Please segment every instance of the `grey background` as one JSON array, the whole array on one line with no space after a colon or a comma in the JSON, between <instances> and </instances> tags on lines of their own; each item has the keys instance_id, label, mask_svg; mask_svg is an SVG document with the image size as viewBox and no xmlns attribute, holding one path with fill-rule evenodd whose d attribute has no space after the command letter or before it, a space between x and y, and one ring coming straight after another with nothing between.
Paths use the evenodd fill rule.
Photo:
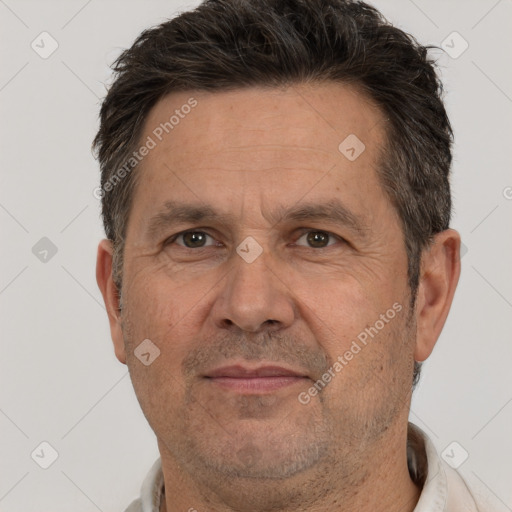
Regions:
<instances>
[{"instance_id":1,"label":"grey background","mask_svg":"<svg viewBox=\"0 0 512 512\"><path fill-rule=\"evenodd\" d=\"M0 510L7 512L121 510L138 494L142 479L158 454L155 438L139 408L125 367L114 357L104 304L94 278L97 243L103 235L99 214L99 201L92 195L100 176L89 147L97 128L98 108L110 75L108 63L144 29L196 4L168 1L50 1L0 0L0 145L1 149L0 218L2 241L0 285L1 331L0 386ZM437 51L446 89L446 101L456 135L452 184L455 207L453 226L461 232L467 251L462 260L462 276L448 322L434 352L424 368L422 380L413 398L411 419L428 433L440 452L456 440L455 455L470 454L458 470L481 481L501 504L512 510L512 373L509 366L512 359L512 182L510 148L512 137L511 0L452 1L384 0L373 2L387 17L425 43L447 44L452 56L463 50L465 40L470 45L457 59ZM58 42L57 50L44 60L30 45L43 46L40 34L45 30ZM52 453L40 442L47 441L59 454L48 470L39 467ZM51 39L44 39L45 50L51 48Z\"/></svg>"}]
</instances>

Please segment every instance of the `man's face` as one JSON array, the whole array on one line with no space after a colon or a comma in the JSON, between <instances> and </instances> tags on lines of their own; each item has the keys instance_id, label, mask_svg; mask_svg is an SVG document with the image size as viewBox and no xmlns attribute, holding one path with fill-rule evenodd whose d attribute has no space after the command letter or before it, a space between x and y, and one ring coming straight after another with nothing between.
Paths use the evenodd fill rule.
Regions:
<instances>
[{"instance_id":1,"label":"man's face","mask_svg":"<svg viewBox=\"0 0 512 512\"><path fill-rule=\"evenodd\" d=\"M253 89L215 93L175 93L160 101L149 114L140 143L145 144L149 135L156 143L135 172L140 173L127 228L122 289L122 320L126 359L136 392L147 419L157 435L161 453L207 482L215 477L262 479L289 477L324 470L334 461L348 474L387 430L406 423L410 393L415 335L414 320L409 319L406 252L398 216L379 184L377 170L386 127L381 113L353 89L336 83L283 89ZM147 338L160 349L160 355L147 367L133 354L137 346ZM182 115L169 133L156 129L178 110ZM211 209L205 216L185 215L188 208ZM192 97L198 102L193 109L180 109Z\"/></svg>"}]
</instances>

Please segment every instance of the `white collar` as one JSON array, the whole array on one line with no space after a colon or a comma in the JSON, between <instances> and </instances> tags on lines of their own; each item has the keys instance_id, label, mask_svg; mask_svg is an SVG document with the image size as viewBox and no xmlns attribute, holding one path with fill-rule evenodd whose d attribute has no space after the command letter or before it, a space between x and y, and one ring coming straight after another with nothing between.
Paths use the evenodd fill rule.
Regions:
<instances>
[{"instance_id":1,"label":"white collar","mask_svg":"<svg viewBox=\"0 0 512 512\"><path fill-rule=\"evenodd\" d=\"M419 481L420 485L424 482L419 500L413 512L478 512L473 496L458 473L441 460L432 442L423 430L409 422L408 443L408 463L412 478ZM143 482L140 499L136 500L125 512L159 512L162 498L164 494L164 480L160 457L154 463Z\"/></svg>"}]
</instances>

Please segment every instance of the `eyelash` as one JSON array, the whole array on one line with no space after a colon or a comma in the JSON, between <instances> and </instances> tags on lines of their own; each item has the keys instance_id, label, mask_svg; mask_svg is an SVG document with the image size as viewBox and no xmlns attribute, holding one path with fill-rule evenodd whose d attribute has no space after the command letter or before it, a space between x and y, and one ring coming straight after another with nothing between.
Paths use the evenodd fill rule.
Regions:
<instances>
[{"instance_id":1,"label":"eyelash","mask_svg":"<svg viewBox=\"0 0 512 512\"><path fill-rule=\"evenodd\" d=\"M323 230L303 228L302 232L297 240L310 233L321 233L327 235L331 239L335 239L342 243L347 243L345 239L328 231ZM199 230L186 230L171 236L164 242L164 246L171 245L180 237L190 233L198 233L203 234L215 240L214 237L205 231ZM194 248L186 247L185 245L177 244L184 249L187 249L193 251L198 251L206 249L209 247L214 247L216 244ZM313 247L309 246L304 246L300 245L299 247L304 247L318 251L322 249L326 249L332 246L334 244L328 244L327 246L318 248Z\"/></svg>"}]
</instances>

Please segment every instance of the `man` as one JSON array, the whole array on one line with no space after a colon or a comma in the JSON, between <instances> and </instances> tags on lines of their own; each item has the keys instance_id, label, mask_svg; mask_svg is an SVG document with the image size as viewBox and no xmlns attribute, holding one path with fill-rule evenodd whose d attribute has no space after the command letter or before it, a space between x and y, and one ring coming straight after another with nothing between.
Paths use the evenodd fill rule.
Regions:
<instances>
[{"instance_id":1,"label":"man","mask_svg":"<svg viewBox=\"0 0 512 512\"><path fill-rule=\"evenodd\" d=\"M426 50L408 35L387 23L372 6L346 0L214 0L144 33L115 63L116 77L103 104L95 145L100 160L103 216L107 237L98 248L97 279L107 307L116 357L128 367L141 408L156 435L161 456L144 481L141 497L127 511L404 511L474 511L482 509L459 475L440 460L427 436L408 421L411 393L419 377L420 365L432 352L450 308L460 273L460 236L449 227L451 204L449 184L452 132L441 98L441 86Z\"/></svg>"}]
</instances>

